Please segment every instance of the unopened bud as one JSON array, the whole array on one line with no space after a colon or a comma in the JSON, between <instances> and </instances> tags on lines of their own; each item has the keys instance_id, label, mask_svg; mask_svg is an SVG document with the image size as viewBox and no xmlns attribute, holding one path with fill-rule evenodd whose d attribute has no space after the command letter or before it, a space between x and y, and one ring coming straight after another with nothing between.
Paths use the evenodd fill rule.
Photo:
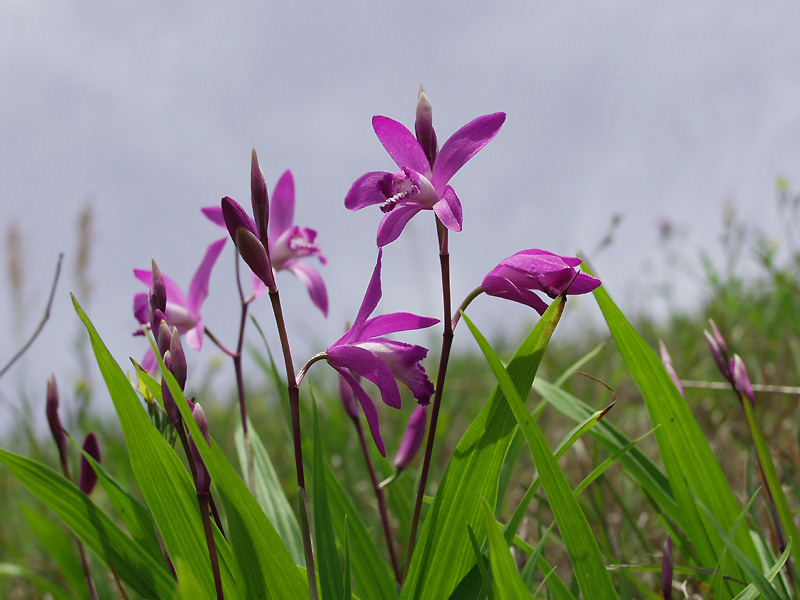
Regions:
<instances>
[{"instance_id":1,"label":"unopened bud","mask_svg":"<svg viewBox=\"0 0 800 600\"><path fill-rule=\"evenodd\" d=\"M267 186L263 173L259 167L258 160L255 148L253 146L251 158L251 200L253 212L259 238L266 241L267 237L269 214L269 206Z\"/></svg>"},{"instance_id":2,"label":"unopened bud","mask_svg":"<svg viewBox=\"0 0 800 600\"><path fill-rule=\"evenodd\" d=\"M714 360L723 377L729 380L731 379L731 373L729 364L727 360L727 349L723 350L720 346L717 337L711 334L708 330L704 330L704 334Z\"/></svg>"},{"instance_id":3,"label":"unopened bud","mask_svg":"<svg viewBox=\"0 0 800 600\"><path fill-rule=\"evenodd\" d=\"M740 393L747 397L752 405L755 405L754 393L748 376L745 364L738 354L731 359L731 370L734 384Z\"/></svg>"},{"instance_id":4,"label":"unopened bud","mask_svg":"<svg viewBox=\"0 0 800 600\"><path fill-rule=\"evenodd\" d=\"M672 596L672 585L674 566L672 546L672 542L668 533L663 551L662 560L661 585L662 595L665 600L671 600Z\"/></svg>"},{"instance_id":5,"label":"unopened bud","mask_svg":"<svg viewBox=\"0 0 800 600\"><path fill-rule=\"evenodd\" d=\"M66 437L59 416L59 394L56 382L55 376L52 374L47 383L46 400L46 414L49 427L59 453L59 457L62 465L66 465Z\"/></svg>"},{"instance_id":6,"label":"unopened bud","mask_svg":"<svg viewBox=\"0 0 800 600\"><path fill-rule=\"evenodd\" d=\"M236 230L235 237L235 244L240 254L245 262L256 276L272 291L275 287L274 277L270 261L265 248L259 239L248 229L240 227Z\"/></svg>"},{"instance_id":7,"label":"unopened bud","mask_svg":"<svg viewBox=\"0 0 800 600\"><path fill-rule=\"evenodd\" d=\"M185 388L187 377L187 363L177 327L172 330L169 347L169 353L171 361L170 371L171 371L183 391Z\"/></svg>"},{"instance_id":8,"label":"unopened bud","mask_svg":"<svg viewBox=\"0 0 800 600\"><path fill-rule=\"evenodd\" d=\"M403 438L399 449L393 464L398 469L405 469L409 466L420 449L425 436L427 425L427 416L425 406L419 406L414 412L410 418Z\"/></svg>"},{"instance_id":9,"label":"unopened bud","mask_svg":"<svg viewBox=\"0 0 800 600\"><path fill-rule=\"evenodd\" d=\"M97 475L94 469L85 456L82 455L79 479L79 487L85 494L90 495L94 488L97 482ZM83 450L99 463L101 459L101 455L97 438L95 432L90 432L86 437L83 444Z\"/></svg>"},{"instance_id":10,"label":"unopened bud","mask_svg":"<svg viewBox=\"0 0 800 600\"><path fill-rule=\"evenodd\" d=\"M417 139L427 158L432 169L438 153L438 145L436 135L432 123L432 106L424 90L423 86L420 86L416 110L415 131Z\"/></svg>"},{"instance_id":11,"label":"unopened bud","mask_svg":"<svg viewBox=\"0 0 800 600\"><path fill-rule=\"evenodd\" d=\"M197 477L195 482L198 495L208 494L210 490L210 485L211 481L210 476L193 438L190 438L190 452L196 468ZM203 410L199 403L195 403L192 414L194 419L205 439L207 444L210 446L210 439L207 420Z\"/></svg>"},{"instance_id":12,"label":"unopened bud","mask_svg":"<svg viewBox=\"0 0 800 600\"><path fill-rule=\"evenodd\" d=\"M154 310L158 309L166 313L167 293L165 281L155 259L151 259L151 275L152 279L150 296L151 310L156 311Z\"/></svg>"},{"instance_id":13,"label":"unopened bud","mask_svg":"<svg viewBox=\"0 0 800 600\"><path fill-rule=\"evenodd\" d=\"M156 338L157 347L160 354L163 358L170 349L171 333L169 326L166 320L162 319L159 323L158 328L154 334Z\"/></svg>"},{"instance_id":14,"label":"unopened bud","mask_svg":"<svg viewBox=\"0 0 800 600\"><path fill-rule=\"evenodd\" d=\"M665 369L672 379L681 395L683 396L684 392L678 376L676 372L670 355L665 345L662 340L659 340L659 344L661 359Z\"/></svg>"}]
</instances>

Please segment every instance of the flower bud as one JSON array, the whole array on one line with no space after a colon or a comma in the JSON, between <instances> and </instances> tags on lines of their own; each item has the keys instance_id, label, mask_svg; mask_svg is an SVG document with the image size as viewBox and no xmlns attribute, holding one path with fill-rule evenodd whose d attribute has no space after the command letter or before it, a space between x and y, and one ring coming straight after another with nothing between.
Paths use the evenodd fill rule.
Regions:
<instances>
[{"instance_id":1,"label":"flower bud","mask_svg":"<svg viewBox=\"0 0 800 600\"><path fill-rule=\"evenodd\" d=\"M47 383L46 402L46 413L48 424L57 447L62 465L66 465L66 437L60 419L58 411L59 405L59 394L55 378L52 374Z\"/></svg>"},{"instance_id":2,"label":"flower bud","mask_svg":"<svg viewBox=\"0 0 800 600\"><path fill-rule=\"evenodd\" d=\"M266 241L267 236L269 213L269 206L267 186L263 173L259 166L255 148L253 146L251 158L251 200L253 212L259 238Z\"/></svg>"},{"instance_id":3,"label":"flower bud","mask_svg":"<svg viewBox=\"0 0 800 600\"><path fill-rule=\"evenodd\" d=\"M182 418L173 396L168 386L167 378L162 374L161 382L162 400L165 412L173 425L178 427ZM165 368L171 372L172 359L168 350L164 357L164 362Z\"/></svg>"},{"instance_id":4,"label":"flower bud","mask_svg":"<svg viewBox=\"0 0 800 600\"><path fill-rule=\"evenodd\" d=\"M665 345L662 340L659 340L659 344L661 359L665 369L672 379L676 387L682 396L685 394L675 369L670 355Z\"/></svg>"},{"instance_id":5,"label":"flower bud","mask_svg":"<svg viewBox=\"0 0 800 600\"><path fill-rule=\"evenodd\" d=\"M159 353L163 358L170 349L171 333L169 326L166 320L162 319L158 325L158 329L154 332Z\"/></svg>"},{"instance_id":6,"label":"flower bud","mask_svg":"<svg viewBox=\"0 0 800 600\"><path fill-rule=\"evenodd\" d=\"M97 482L97 475L93 468L85 456L82 455L79 479L79 487L85 494L90 495L94 488ZM83 444L83 450L99 463L101 459L101 455L97 438L95 432L90 432L86 437Z\"/></svg>"},{"instance_id":7,"label":"flower bud","mask_svg":"<svg viewBox=\"0 0 800 600\"><path fill-rule=\"evenodd\" d=\"M158 309L166 313L167 293L165 281L155 259L151 259L151 271L152 279L150 301L152 311Z\"/></svg>"},{"instance_id":8,"label":"flower bud","mask_svg":"<svg viewBox=\"0 0 800 600\"><path fill-rule=\"evenodd\" d=\"M206 468L193 438L190 437L189 443L191 456L196 468L197 475L196 484L197 495L206 495L209 493L211 480L207 468ZM203 435L208 445L210 446L210 439L207 420L203 410L199 403L195 403L192 414L195 422Z\"/></svg>"},{"instance_id":9,"label":"flower bud","mask_svg":"<svg viewBox=\"0 0 800 600\"><path fill-rule=\"evenodd\" d=\"M731 360L731 368L733 382L739 392L748 398L752 406L755 406L755 401L754 394L746 369L744 362L737 353Z\"/></svg>"},{"instance_id":10,"label":"flower bud","mask_svg":"<svg viewBox=\"0 0 800 600\"><path fill-rule=\"evenodd\" d=\"M237 248L243 259L257 277L271 290L275 290L275 285L274 276L269 258L267 254L266 250L260 240L248 229L240 226L236 231L234 239Z\"/></svg>"},{"instance_id":11,"label":"flower bud","mask_svg":"<svg viewBox=\"0 0 800 600\"><path fill-rule=\"evenodd\" d=\"M222 214L224 221L226 227L232 240L235 242L236 238L236 230L241 227L245 228L257 236L258 234L255 224L242 207L236 201L229 197L224 197L221 201Z\"/></svg>"},{"instance_id":12,"label":"flower bud","mask_svg":"<svg viewBox=\"0 0 800 600\"><path fill-rule=\"evenodd\" d=\"M170 371L176 379L182 390L184 390L186 384L188 367L184 351L182 345L177 327L172 330L169 347L169 353L171 361Z\"/></svg>"},{"instance_id":13,"label":"flower bud","mask_svg":"<svg viewBox=\"0 0 800 600\"><path fill-rule=\"evenodd\" d=\"M358 404L354 393L352 389L340 373L339 378L340 395L344 404L347 414L353 419L358 419ZM360 379L359 375L353 374L353 376L356 380Z\"/></svg>"},{"instance_id":14,"label":"flower bud","mask_svg":"<svg viewBox=\"0 0 800 600\"><path fill-rule=\"evenodd\" d=\"M432 169L438 153L438 145L436 135L432 123L432 106L424 90L423 86L420 87L416 109L415 131L417 139L427 158Z\"/></svg>"},{"instance_id":15,"label":"flower bud","mask_svg":"<svg viewBox=\"0 0 800 600\"><path fill-rule=\"evenodd\" d=\"M712 356L718 368L723 376L730 381L732 376L728 358L728 353L727 344L713 320L709 320L710 325L713 333L709 333L709 330L704 330L704 335L711 351Z\"/></svg>"},{"instance_id":16,"label":"flower bud","mask_svg":"<svg viewBox=\"0 0 800 600\"><path fill-rule=\"evenodd\" d=\"M668 533L665 543L662 558L661 589L664 600L671 600L672 596L672 585L674 566L672 547L672 542Z\"/></svg>"},{"instance_id":17,"label":"flower bud","mask_svg":"<svg viewBox=\"0 0 800 600\"><path fill-rule=\"evenodd\" d=\"M419 406L414 412L409 420L406 430L399 449L393 464L398 469L406 469L411 463L421 447L427 428L427 417L425 406Z\"/></svg>"}]
</instances>

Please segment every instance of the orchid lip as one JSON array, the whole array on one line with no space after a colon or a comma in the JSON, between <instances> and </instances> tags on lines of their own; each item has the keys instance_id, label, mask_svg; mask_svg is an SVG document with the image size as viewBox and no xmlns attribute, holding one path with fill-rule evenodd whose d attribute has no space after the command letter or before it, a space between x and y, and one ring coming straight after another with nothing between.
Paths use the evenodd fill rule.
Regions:
<instances>
[{"instance_id":1,"label":"orchid lip","mask_svg":"<svg viewBox=\"0 0 800 600\"><path fill-rule=\"evenodd\" d=\"M393 174L387 173L377 184L380 191L387 200L379 207L382 212L387 213L403 202L415 202L431 209L439 199L431 183L422 175L405 167Z\"/></svg>"}]
</instances>

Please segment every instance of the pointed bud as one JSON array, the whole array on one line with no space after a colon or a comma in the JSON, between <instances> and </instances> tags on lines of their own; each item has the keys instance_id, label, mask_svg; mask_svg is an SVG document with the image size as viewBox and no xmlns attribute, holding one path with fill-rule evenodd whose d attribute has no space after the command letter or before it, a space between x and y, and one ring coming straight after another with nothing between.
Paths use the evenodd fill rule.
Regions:
<instances>
[{"instance_id":1,"label":"pointed bud","mask_svg":"<svg viewBox=\"0 0 800 600\"><path fill-rule=\"evenodd\" d=\"M178 331L176 326L172 331L169 347L169 353L171 361L170 370L175 377L182 390L185 389L188 368L186 359Z\"/></svg>"},{"instance_id":2,"label":"pointed bud","mask_svg":"<svg viewBox=\"0 0 800 600\"><path fill-rule=\"evenodd\" d=\"M424 90L423 86L420 86L416 111L415 129L417 140L422 148L427 158L432 169L438 153L438 145L436 135L432 123L432 106Z\"/></svg>"},{"instance_id":3,"label":"pointed bud","mask_svg":"<svg viewBox=\"0 0 800 600\"><path fill-rule=\"evenodd\" d=\"M344 404L345 409L348 415L353 419L358 419L358 404L354 393L352 389L340 373L339 378L340 395ZM358 374L351 373L355 378L359 378Z\"/></svg>"},{"instance_id":4,"label":"pointed bud","mask_svg":"<svg viewBox=\"0 0 800 600\"><path fill-rule=\"evenodd\" d=\"M82 455L79 479L79 487L86 495L90 495L94 488L97 482L97 475L93 468L85 456ZM86 437L83 444L83 450L99 463L101 459L101 455L97 438L94 432L90 432Z\"/></svg>"},{"instance_id":5,"label":"pointed bud","mask_svg":"<svg viewBox=\"0 0 800 600\"><path fill-rule=\"evenodd\" d=\"M58 449L60 461L62 465L66 465L66 437L60 419L58 411L59 405L59 394L55 378L52 374L47 383L46 402L46 414L49 427L53 438Z\"/></svg>"},{"instance_id":6,"label":"pointed bud","mask_svg":"<svg viewBox=\"0 0 800 600\"><path fill-rule=\"evenodd\" d=\"M263 173L259 166L255 147L253 147L251 158L251 200L254 217L259 237L262 241L267 239L269 212L269 206L267 186Z\"/></svg>"},{"instance_id":7,"label":"pointed bud","mask_svg":"<svg viewBox=\"0 0 800 600\"><path fill-rule=\"evenodd\" d=\"M257 277L271 290L275 290L275 283L272 269L268 255L263 245L257 237L248 229L240 227L236 230L234 239L237 248L243 259Z\"/></svg>"},{"instance_id":8,"label":"pointed bud","mask_svg":"<svg viewBox=\"0 0 800 600\"><path fill-rule=\"evenodd\" d=\"M406 469L411 463L421 447L427 428L427 416L425 406L418 406L410 418L398 452L393 464L398 469Z\"/></svg>"},{"instance_id":9,"label":"pointed bud","mask_svg":"<svg viewBox=\"0 0 800 600\"><path fill-rule=\"evenodd\" d=\"M709 323L711 327L713 336L723 356L727 359L728 355L728 348L725 340L715 323L712 319L709 319Z\"/></svg>"},{"instance_id":10,"label":"pointed bud","mask_svg":"<svg viewBox=\"0 0 800 600\"><path fill-rule=\"evenodd\" d=\"M716 336L711 334L708 330L704 330L704 334L714 360L721 373L726 379L731 380L731 374L729 364L727 360L727 348L723 351ZM720 335L718 339L722 339Z\"/></svg>"},{"instance_id":11,"label":"pointed bud","mask_svg":"<svg viewBox=\"0 0 800 600\"><path fill-rule=\"evenodd\" d=\"M170 349L171 333L169 326L165 319L159 321L158 329L156 331L156 341L159 353L163 358Z\"/></svg>"},{"instance_id":12,"label":"pointed bud","mask_svg":"<svg viewBox=\"0 0 800 600\"><path fill-rule=\"evenodd\" d=\"M671 357L665 345L662 340L659 340L661 359L665 369L672 379L681 395L683 396L684 392L678 376L674 368Z\"/></svg>"},{"instance_id":13,"label":"pointed bud","mask_svg":"<svg viewBox=\"0 0 800 600\"><path fill-rule=\"evenodd\" d=\"M737 353L731 360L731 370L734 384L739 392L748 398L753 407L755 404L754 393L747 373L745 363Z\"/></svg>"},{"instance_id":14,"label":"pointed bud","mask_svg":"<svg viewBox=\"0 0 800 600\"><path fill-rule=\"evenodd\" d=\"M674 566L672 547L672 541L668 533L664 548L662 558L661 589L664 600L671 600L672 596L672 585Z\"/></svg>"},{"instance_id":15,"label":"pointed bud","mask_svg":"<svg viewBox=\"0 0 800 600\"><path fill-rule=\"evenodd\" d=\"M222 213L225 224L231 238L235 243L236 230L241 227L245 228L257 237L258 233L254 222L248 215L244 209L236 201L229 197L224 197L221 201Z\"/></svg>"},{"instance_id":16,"label":"pointed bud","mask_svg":"<svg viewBox=\"0 0 800 600\"><path fill-rule=\"evenodd\" d=\"M165 412L173 425L177 427L181 421L182 418L173 396L169 388L166 377L162 375L161 382L162 400ZM171 372L172 364L172 359L168 350L164 356L164 362L165 368Z\"/></svg>"},{"instance_id":17,"label":"pointed bud","mask_svg":"<svg viewBox=\"0 0 800 600\"><path fill-rule=\"evenodd\" d=\"M196 445L194 439L190 437L190 452L197 471L196 488L198 495L205 495L209 493L211 480L209 474ZM210 447L210 439L207 420L203 410L199 403L195 403L192 414L195 422L206 440L206 442Z\"/></svg>"},{"instance_id":18,"label":"pointed bud","mask_svg":"<svg viewBox=\"0 0 800 600\"><path fill-rule=\"evenodd\" d=\"M151 259L151 271L152 279L150 300L151 304L151 310L155 311L157 309L166 312L167 292L164 279L155 259Z\"/></svg>"}]
</instances>

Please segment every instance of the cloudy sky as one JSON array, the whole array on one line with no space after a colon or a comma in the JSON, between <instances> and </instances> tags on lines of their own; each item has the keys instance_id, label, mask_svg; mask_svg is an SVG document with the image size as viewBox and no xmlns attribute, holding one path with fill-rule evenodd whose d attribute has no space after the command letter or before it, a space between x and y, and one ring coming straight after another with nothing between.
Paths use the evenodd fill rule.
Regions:
<instances>
[{"instance_id":1,"label":"cloudy sky","mask_svg":"<svg viewBox=\"0 0 800 600\"><path fill-rule=\"evenodd\" d=\"M646 309L659 264L658 223L666 219L685 235L683 252L694 260L701 248L718 254L724 205L732 203L744 221L778 235L773 184L778 173L800 182L800 36L800 10L795 2L566 2L446 2L224 3L152 2L105 5L80 1L0 1L0 217L5 232L13 223L22 234L24 289L22 307L16 306L5 273L0 288L1 364L39 320L58 252L67 254L51 321L25 362L0 381L0 400L15 405L21 394L42 399L47 373L71 382L77 368L70 354L78 324L67 293L78 290L72 272L76 259L78 213L88 200L94 206L95 230L91 260L92 296L81 299L117 359L142 355L142 340L132 338L131 295L144 289L130 273L156 257L163 271L186 287L207 245L222 234L198 211L227 195L248 203L250 148L255 145L270 187L287 167L294 172L297 194L296 223L316 228L330 264L322 269L331 300L330 318L323 321L291 274L278 281L290 307L289 327L296 340L298 361L337 338L346 320L354 317L374 263L378 209L348 213L342 201L351 183L366 170L390 170L393 165L370 129L372 114L388 115L412 127L417 90L422 82L431 98L439 143L475 116L502 110L509 116L500 134L451 181L464 205L464 231L451 238L454 298L465 296L499 260L521 249L539 247L562 253L585 252L623 309ZM383 312L403 310L435 315L439 309L435 230L428 212L385 252ZM217 264L204 314L211 329L232 345L237 312L232 281L233 252L229 245ZM474 306L477 322L490 330L511 332L531 314L481 298ZM673 275L673 296L694 299L702 291L690 277ZM623 216L611 246L593 255L614 214ZM259 304L252 311L268 325L267 305ZM574 303L575 321L591 303ZM214 353L209 346L197 360L199 365Z\"/></svg>"}]
</instances>

